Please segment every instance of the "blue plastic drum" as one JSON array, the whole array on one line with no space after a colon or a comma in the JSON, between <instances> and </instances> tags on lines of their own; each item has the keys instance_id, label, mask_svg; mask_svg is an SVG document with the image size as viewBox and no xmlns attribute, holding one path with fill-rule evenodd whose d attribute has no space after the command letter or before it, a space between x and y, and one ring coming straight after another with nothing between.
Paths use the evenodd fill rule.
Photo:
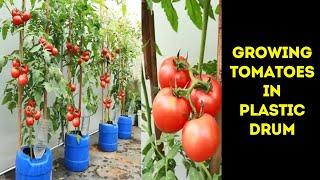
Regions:
<instances>
[{"instance_id":1,"label":"blue plastic drum","mask_svg":"<svg viewBox=\"0 0 320 180\"><path fill-rule=\"evenodd\" d=\"M65 168L71 171L76 172L81 172L86 170L89 166L89 162L90 158L89 154L90 144L90 136L88 135L84 136L80 136L80 141L78 144L77 137L75 134L66 134L65 141L65 151L64 164Z\"/></svg>"},{"instance_id":2,"label":"blue plastic drum","mask_svg":"<svg viewBox=\"0 0 320 180\"><path fill-rule=\"evenodd\" d=\"M50 149L46 148L45 152L41 158L39 159L31 159L29 155L26 154L26 152L29 152L30 148L26 146L27 147L22 147L22 148L16 155L16 180L49 180L51 179L52 169L52 154Z\"/></svg>"},{"instance_id":3,"label":"blue plastic drum","mask_svg":"<svg viewBox=\"0 0 320 180\"><path fill-rule=\"evenodd\" d=\"M130 117L124 116L120 116L118 120L118 124L119 132L118 134L120 139L131 139L132 127L132 121Z\"/></svg>"},{"instance_id":4,"label":"blue plastic drum","mask_svg":"<svg viewBox=\"0 0 320 180\"><path fill-rule=\"evenodd\" d=\"M118 125L114 124L108 124L100 123L99 126L99 147L102 151L109 152L113 152L117 150L118 146Z\"/></svg>"}]
</instances>

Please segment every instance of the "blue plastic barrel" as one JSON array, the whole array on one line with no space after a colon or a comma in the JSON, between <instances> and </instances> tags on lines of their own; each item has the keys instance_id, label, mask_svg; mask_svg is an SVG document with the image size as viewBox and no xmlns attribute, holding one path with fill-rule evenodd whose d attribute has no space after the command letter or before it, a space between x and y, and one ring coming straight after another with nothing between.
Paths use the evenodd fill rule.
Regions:
<instances>
[{"instance_id":1,"label":"blue plastic barrel","mask_svg":"<svg viewBox=\"0 0 320 180\"><path fill-rule=\"evenodd\" d=\"M90 139L89 135L84 136L80 136L80 142L78 143L77 139L77 135L73 134L66 134L65 141L65 151L64 164L65 168L71 171L76 172L81 172L86 170L89 166L89 162L90 158L89 153L90 143Z\"/></svg>"},{"instance_id":2,"label":"blue plastic barrel","mask_svg":"<svg viewBox=\"0 0 320 180\"><path fill-rule=\"evenodd\" d=\"M118 146L118 125L114 124L108 124L100 123L99 126L99 147L102 151L109 152L113 152L117 150Z\"/></svg>"},{"instance_id":3,"label":"blue plastic barrel","mask_svg":"<svg viewBox=\"0 0 320 180\"><path fill-rule=\"evenodd\" d=\"M118 124L119 132L118 134L120 139L129 139L131 138L132 128L132 121L130 117L124 116L120 116L118 120Z\"/></svg>"},{"instance_id":4,"label":"blue plastic barrel","mask_svg":"<svg viewBox=\"0 0 320 180\"><path fill-rule=\"evenodd\" d=\"M39 159L34 159L36 158L31 159L29 155L25 154L25 152L23 152L30 148L26 146L25 145L16 155L16 180L49 180L51 179L52 169L52 154L50 149L46 148L45 152L41 158Z\"/></svg>"}]
</instances>

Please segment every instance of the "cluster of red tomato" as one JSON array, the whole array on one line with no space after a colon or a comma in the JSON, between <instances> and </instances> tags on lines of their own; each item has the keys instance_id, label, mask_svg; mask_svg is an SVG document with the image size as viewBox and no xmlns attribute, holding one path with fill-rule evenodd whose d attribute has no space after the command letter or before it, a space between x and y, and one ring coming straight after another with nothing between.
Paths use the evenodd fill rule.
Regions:
<instances>
[{"instance_id":1,"label":"cluster of red tomato","mask_svg":"<svg viewBox=\"0 0 320 180\"><path fill-rule=\"evenodd\" d=\"M66 46L68 50L69 53L74 54L78 52L79 47L76 45L72 47L72 46L71 42L67 42Z\"/></svg>"},{"instance_id":2,"label":"cluster of red tomato","mask_svg":"<svg viewBox=\"0 0 320 180\"><path fill-rule=\"evenodd\" d=\"M113 53L112 52L108 52L108 50L104 48L103 48L101 52L102 55L105 55L106 59L111 61L112 63L114 61L114 57L115 57Z\"/></svg>"},{"instance_id":3,"label":"cluster of red tomato","mask_svg":"<svg viewBox=\"0 0 320 180\"><path fill-rule=\"evenodd\" d=\"M74 84L69 84L69 87L73 93L76 89L76 85Z\"/></svg>"},{"instance_id":4,"label":"cluster of red tomato","mask_svg":"<svg viewBox=\"0 0 320 180\"><path fill-rule=\"evenodd\" d=\"M12 23L15 25L22 25L23 23L28 21L31 17L31 15L29 11L26 11L22 13L21 11L16 8L14 10L13 8L11 12L12 18Z\"/></svg>"},{"instance_id":5,"label":"cluster of red tomato","mask_svg":"<svg viewBox=\"0 0 320 180\"><path fill-rule=\"evenodd\" d=\"M76 109L71 105L70 104L67 108L67 112L68 111L66 115L66 119L69 121L72 121L73 126L75 127L79 127L80 123L80 120L81 114L80 110Z\"/></svg>"},{"instance_id":6,"label":"cluster of red tomato","mask_svg":"<svg viewBox=\"0 0 320 180\"><path fill-rule=\"evenodd\" d=\"M218 126L214 117L220 108L221 104L221 87L215 78L209 75L205 74L202 75L202 80L207 83L210 78L210 80L212 87L210 91L206 93L199 89L193 89L190 94L192 102L198 114L200 114L200 110L202 110L202 117L194 117L189 121L189 117L192 110L190 103L187 98L176 96L170 87L175 88L187 88L191 86L192 82L188 70L184 69L180 70L176 67L177 57L170 57L163 61L159 69L159 82L161 89L155 97L152 108L154 120L156 125L162 132L169 133L175 133L182 129L182 145L187 156L192 160L196 162L204 161L208 159L216 152L220 139L220 131ZM180 56L179 60L188 64L184 57ZM194 77L199 80L200 76Z\"/></svg>"},{"instance_id":7,"label":"cluster of red tomato","mask_svg":"<svg viewBox=\"0 0 320 180\"><path fill-rule=\"evenodd\" d=\"M107 87L106 86L106 84L110 83L111 77L110 79L110 75L107 71L104 75L100 76L100 86L103 88Z\"/></svg>"},{"instance_id":8,"label":"cluster of red tomato","mask_svg":"<svg viewBox=\"0 0 320 180\"><path fill-rule=\"evenodd\" d=\"M11 74L14 79L18 78L18 81L19 85L24 86L28 83L28 78L27 74L29 70L28 65L26 64L19 63L21 62L15 58L14 60L13 58L12 65Z\"/></svg>"},{"instance_id":9,"label":"cluster of red tomato","mask_svg":"<svg viewBox=\"0 0 320 180\"><path fill-rule=\"evenodd\" d=\"M86 62L88 62L90 58L90 54L89 51L84 51L81 56L81 60L80 58L78 61L79 66L82 62L82 60Z\"/></svg>"},{"instance_id":10,"label":"cluster of red tomato","mask_svg":"<svg viewBox=\"0 0 320 180\"><path fill-rule=\"evenodd\" d=\"M121 101L122 100L125 98L125 91L121 90L123 91L119 91L118 94L117 98Z\"/></svg>"},{"instance_id":11,"label":"cluster of red tomato","mask_svg":"<svg viewBox=\"0 0 320 180\"><path fill-rule=\"evenodd\" d=\"M34 120L39 120L41 116L41 113L39 109L37 110L35 109L36 105L36 101L34 100L29 100L26 107L25 107L26 123L28 127L29 125L29 127L33 125L34 124Z\"/></svg>"},{"instance_id":12,"label":"cluster of red tomato","mask_svg":"<svg viewBox=\"0 0 320 180\"><path fill-rule=\"evenodd\" d=\"M47 51L51 52L52 55L55 56L59 53L57 49L58 48L53 47L53 45L47 42L45 38L41 37L39 40L39 42Z\"/></svg>"},{"instance_id":13,"label":"cluster of red tomato","mask_svg":"<svg viewBox=\"0 0 320 180\"><path fill-rule=\"evenodd\" d=\"M111 107L112 99L108 97L107 99L103 99L103 104L105 104L107 109L109 109Z\"/></svg>"}]
</instances>

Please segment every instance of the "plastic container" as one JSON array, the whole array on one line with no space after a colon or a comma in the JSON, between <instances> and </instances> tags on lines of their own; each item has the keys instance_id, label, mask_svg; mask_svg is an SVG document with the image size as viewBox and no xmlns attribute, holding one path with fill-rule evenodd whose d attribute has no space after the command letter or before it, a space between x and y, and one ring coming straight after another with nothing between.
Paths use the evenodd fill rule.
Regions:
<instances>
[{"instance_id":1,"label":"plastic container","mask_svg":"<svg viewBox=\"0 0 320 180\"><path fill-rule=\"evenodd\" d=\"M100 123L99 126L99 149L106 152L113 152L117 150L118 148L118 125L116 124L108 124Z\"/></svg>"},{"instance_id":2,"label":"plastic container","mask_svg":"<svg viewBox=\"0 0 320 180\"><path fill-rule=\"evenodd\" d=\"M136 125L135 124L135 120L136 114L132 114L128 117L130 117L132 121L132 126Z\"/></svg>"},{"instance_id":3,"label":"plastic container","mask_svg":"<svg viewBox=\"0 0 320 180\"><path fill-rule=\"evenodd\" d=\"M65 168L71 171L76 172L81 172L86 170L89 166L89 162L90 158L89 154L90 142L90 135L80 136L80 142L78 143L76 134L66 134L65 139L65 151L64 164Z\"/></svg>"},{"instance_id":4,"label":"plastic container","mask_svg":"<svg viewBox=\"0 0 320 180\"><path fill-rule=\"evenodd\" d=\"M42 157L38 159L34 158L35 159L31 159L29 155L26 154L26 152L29 152L30 148L26 146L21 148L21 150L17 152L16 157L16 180L50 180L52 175L52 153L50 149L46 147L45 151Z\"/></svg>"},{"instance_id":5,"label":"plastic container","mask_svg":"<svg viewBox=\"0 0 320 180\"><path fill-rule=\"evenodd\" d=\"M118 120L118 125L119 131L118 135L120 139L131 139L132 127L132 121L130 117L124 116L120 116Z\"/></svg>"}]
</instances>

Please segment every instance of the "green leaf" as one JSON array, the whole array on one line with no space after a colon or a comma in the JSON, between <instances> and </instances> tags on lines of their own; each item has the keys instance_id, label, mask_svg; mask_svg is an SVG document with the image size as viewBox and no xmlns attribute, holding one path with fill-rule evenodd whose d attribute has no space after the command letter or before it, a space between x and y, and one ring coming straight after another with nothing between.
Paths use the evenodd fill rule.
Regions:
<instances>
[{"instance_id":1,"label":"green leaf","mask_svg":"<svg viewBox=\"0 0 320 180\"><path fill-rule=\"evenodd\" d=\"M174 172L172 170L168 170L170 171L167 171L166 178L166 180L176 180L176 178Z\"/></svg>"},{"instance_id":2,"label":"green leaf","mask_svg":"<svg viewBox=\"0 0 320 180\"><path fill-rule=\"evenodd\" d=\"M53 91L54 89L54 88L53 84L46 82L43 84L45 88L48 93Z\"/></svg>"},{"instance_id":3,"label":"green leaf","mask_svg":"<svg viewBox=\"0 0 320 180\"><path fill-rule=\"evenodd\" d=\"M156 49L157 55L158 53L161 57L162 55L162 54L160 50L158 45L156 43Z\"/></svg>"},{"instance_id":4,"label":"green leaf","mask_svg":"<svg viewBox=\"0 0 320 180\"><path fill-rule=\"evenodd\" d=\"M144 165L147 165L152 158L152 157L154 154L154 150L152 147L148 152L144 158L144 162L143 160Z\"/></svg>"},{"instance_id":5,"label":"green leaf","mask_svg":"<svg viewBox=\"0 0 320 180\"><path fill-rule=\"evenodd\" d=\"M12 94L13 96L12 92L8 92L3 99L2 104L3 105L12 100Z\"/></svg>"},{"instance_id":6,"label":"green leaf","mask_svg":"<svg viewBox=\"0 0 320 180\"><path fill-rule=\"evenodd\" d=\"M155 135L153 133L152 135L145 144L144 149L143 147L142 154L145 155L146 155L149 150L152 146L151 142L152 143L153 143L155 139Z\"/></svg>"},{"instance_id":7,"label":"green leaf","mask_svg":"<svg viewBox=\"0 0 320 180\"><path fill-rule=\"evenodd\" d=\"M122 6L122 15L125 16L126 16L127 10L126 4L123 3Z\"/></svg>"},{"instance_id":8,"label":"green leaf","mask_svg":"<svg viewBox=\"0 0 320 180\"><path fill-rule=\"evenodd\" d=\"M166 14L167 18L170 23L171 26L176 33L178 30L178 18L177 13L172 4L171 0L162 0L161 3L162 7L164 10Z\"/></svg>"},{"instance_id":9,"label":"green leaf","mask_svg":"<svg viewBox=\"0 0 320 180\"><path fill-rule=\"evenodd\" d=\"M37 0L31 0L31 4L32 10L34 8L35 2Z\"/></svg>"},{"instance_id":10,"label":"green leaf","mask_svg":"<svg viewBox=\"0 0 320 180\"><path fill-rule=\"evenodd\" d=\"M142 124L142 127L145 132L148 132L148 127L147 129L146 125Z\"/></svg>"},{"instance_id":11,"label":"green leaf","mask_svg":"<svg viewBox=\"0 0 320 180\"><path fill-rule=\"evenodd\" d=\"M142 175L142 179L149 180L153 179L152 178L152 172L148 172Z\"/></svg>"},{"instance_id":12,"label":"green leaf","mask_svg":"<svg viewBox=\"0 0 320 180\"><path fill-rule=\"evenodd\" d=\"M9 30L9 25L6 23L4 23L2 29L2 36L3 40L5 40L7 36L8 28Z\"/></svg>"},{"instance_id":13,"label":"green leaf","mask_svg":"<svg viewBox=\"0 0 320 180\"><path fill-rule=\"evenodd\" d=\"M39 44L39 45L36 46L32 48L29 52L33 53L38 51L38 50L43 46Z\"/></svg>"},{"instance_id":14,"label":"green leaf","mask_svg":"<svg viewBox=\"0 0 320 180\"><path fill-rule=\"evenodd\" d=\"M12 110L15 108L16 108L17 105L16 102L12 101L8 104L8 108L11 112L12 114Z\"/></svg>"},{"instance_id":15,"label":"green leaf","mask_svg":"<svg viewBox=\"0 0 320 180\"><path fill-rule=\"evenodd\" d=\"M153 0L154 3L158 3L162 0Z\"/></svg>"},{"instance_id":16,"label":"green leaf","mask_svg":"<svg viewBox=\"0 0 320 180\"><path fill-rule=\"evenodd\" d=\"M181 145L180 144L175 146L169 151L169 152L167 156L168 159L173 158L175 157L179 150Z\"/></svg>"},{"instance_id":17,"label":"green leaf","mask_svg":"<svg viewBox=\"0 0 320 180\"><path fill-rule=\"evenodd\" d=\"M10 0L9 3L10 1L10 5L14 5L14 0Z\"/></svg>"},{"instance_id":18,"label":"green leaf","mask_svg":"<svg viewBox=\"0 0 320 180\"><path fill-rule=\"evenodd\" d=\"M192 21L196 26L197 28L201 30L202 28L202 14L200 4L195 0L186 0L186 5L185 9L187 10L189 16Z\"/></svg>"},{"instance_id":19,"label":"green leaf","mask_svg":"<svg viewBox=\"0 0 320 180\"><path fill-rule=\"evenodd\" d=\"M142 113L142 119L146 122L147 122L147 118L145 114L146 113Z\"/></svg>"},{"instance_id":20,"label":"green leaf","mask_svg":"<svg viewBox=\"0 0 320 180\"><path fill-rule=\"evenodd\" d=\"M150 10L154 9L153 8L153 4L152 0L147 0L148 8Z\"/></svg>"},{"instance_id":21,"label":"green leaf","mask_svg":"<svg viewBox=\"0 0 320 180\"><path fill-rule=\"evenodd\" d=\"M81 137L78 133L76 136L76 138L79 145L80 143Z\"/></svg>"},{"instance_id":22,"label":"green leaf","mask_svg":"<svg viewBox=\"0 0 320 180\"><path fill-rule=\"evenodd\" d=\"M190 179L195 180L201 180L201 178L200 173L197 171L198 170L192 167L190 167L189 171L189 175Z\"/></svg>"},{"instance_id":23,"label":"green leaf","mask_svg":"<svg viewBox=\"0 0 320 180\"><path fill-rule=\"evenodd\" d=\"M44 50L43 53L44 58L47 63L50 63L51 57L50 53L48 51Z\"/></svg>"},{"instance_id":24,"label":"green leaf","mask_svg":"<svg viewBox=\"0 0 320 180\"><path fill-rule=\"evenodd\" d=\"M215 12L217 15L220 13L220 5L219 3L216 7Z\"/></svg>"},{"instance_id":25,"label":"green leaf","mask_svg":"<svg viewBox=\"0 0 320 180\"><path fill-rule=\"evenodd\" d=\"M153 179L158 180L159 180L163 178L163 176L164 178L166 174L166 170L164 166L163 168L160 169L156 175L157 176Z\"/></svg>"},{"instance_id":26,"label":"green leaf","mask_svg":"<svg viewBox=\"0 0 320 180\"><path fill-rule=\"evenodd\" d=\"M161 160L157 162L154 166L155 170L155 172L159 171L161 168L165 166L166 160L165 159L161 159Z\"/></svg>"}]
</instances>

